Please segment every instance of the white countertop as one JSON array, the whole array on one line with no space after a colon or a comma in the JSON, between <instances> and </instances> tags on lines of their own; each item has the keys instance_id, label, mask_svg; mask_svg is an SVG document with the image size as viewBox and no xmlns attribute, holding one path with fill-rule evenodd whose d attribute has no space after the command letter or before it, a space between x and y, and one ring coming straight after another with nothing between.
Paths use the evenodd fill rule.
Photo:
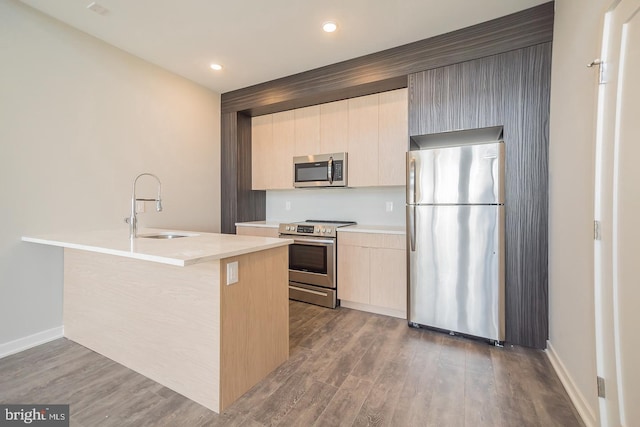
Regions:
<instances>
[{"instance_id":1,"label":"white countertop","mask_svg":"<svg viewBox=\"0 0 640 427\"><path fill-rule=\"evenodd\" d=\"M252 227L271 228L278 228L280 223L281 222L267 221L262 220L262 221L240 222L234 224L237 226L248 226Z\"/></svg>"},{"instance_id":2,"label":"white countertop","mask_svg":"<svg viewBox=\"0 0 640 427\"><path fill-rule=\"evenodd\" d=\"M364 233L368 233L391 234L402 235L406 234L405 226L395 226L373 225L361 225L359 224L350 226L337 228L339 233L346 232Z\"/></svg>"},{"instance_id":3,"label":"white countertop","mask_svg":"<svg viewBox=\"0 0 640 427\"><path fill-rule=\"evenodd\" d=\"M129 239L128 230L125 226L123 229L73 233L66 233L37 236L23 236L22 241L101 253L161 263L179 266L185 266L249 253L287 245L294 242L289 239L284 239L224 234L157 229L141 229L137 235L169 232L189 235L189 237L170 239L155 239L138 237L133 241Z\"/></svg>"}]
</instances>

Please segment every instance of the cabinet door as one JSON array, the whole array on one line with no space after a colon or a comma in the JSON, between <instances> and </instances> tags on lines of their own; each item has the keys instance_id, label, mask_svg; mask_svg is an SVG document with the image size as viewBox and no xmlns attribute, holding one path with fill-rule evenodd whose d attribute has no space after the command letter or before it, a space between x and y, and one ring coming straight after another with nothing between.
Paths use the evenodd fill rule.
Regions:
<instances>
[{"instance_id":1,"label":"cabinet door","mask_svg":"<svg viewBox=\"0 0 640 427\"><path fill-rule=\"evenodd\" d=\"M405 185L406 154L409 142L408 131L408 111L407 89L379 93L378 147L379 173L378 182L379 186L394 186Z\"/></svg>"},{"instance_id":2,"label":"cabinet door","mask_svg":"<svg viewBox=\"0 0 640 427\"><path fill-rule=\"evenodd\" d=\"M273 114L273 150L270 158L273 163L270 165L266 165L269 171L270 177L268 189L293 189L293 161L295 141L295 115L294 110L291 110Z\"/></svg>"},{"instance_id":3,"label":"cabinet door","mask_svg":"<svg viewBox=\"0 0 640 427\"><path fill-rule=\"evenodd\" d=\"M369 294L370 272L369 248L347 245L342 245L338 242L338 298L357 303L369 304L370 295Z\"/></svg>"},{"instance_id":4,"label":"cabinet door","mask_svg":"<svg viewBox=\"0 0 640 427\"><path fill-rule=\"evenodd\" d=\"M251 158L252 168L251 172L252 182L252 189L257 190L266 190L269 186L269 163L271 159L272 151L271 152L273 137L272 114L253 117L251 123Z\"/></svg>"},{"instance_id":5,"label":"cabinet door","mask_svg":"<svg viewBox=\"0 0 640 427\"><path fill-rule=\"evenodd\" d=\"M295 116L295 148L294 155L297 156L320 154L320 106L317 105L294 110Z\"/></svg>"},{"instance_id":6,"label":"cabinet door","mask_svg":"<svg viewBox=\"0 0 640 427\"><path fill-rule=\"evenodd\" d=\"M335 153L348 151L348 101L344 100L320 105L320 153Z\"/></svg>"},{"instance_id":7,"label":"cabinet door","mask_svg":"<svg viewBox=\"0 0 640 427\"><path fill-rule=\"evenodd\" d=\"M349 132L348 151L348 185L353 187L374 186L378 185L378 94L348 99L348 128Z\"/></svg>"},{"instance_id":8,"label":"cabinet door","mask_svg":"<svg viewBox=\"0 0 640 427\"><path fill-rule=\"evenodd\" d=\"M371 248L370 257L371 268L370 297L370 303L376 306L388 308L403 312L406 317L407 298L406 253L404 250L381 248Z\"/></svg>"}]
</instances>

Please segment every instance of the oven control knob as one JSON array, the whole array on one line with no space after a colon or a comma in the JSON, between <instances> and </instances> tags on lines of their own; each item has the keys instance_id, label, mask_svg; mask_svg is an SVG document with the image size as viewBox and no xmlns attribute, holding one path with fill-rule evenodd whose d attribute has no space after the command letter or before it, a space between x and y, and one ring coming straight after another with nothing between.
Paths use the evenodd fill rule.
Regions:
<instances>
[{"instance_id":1,"label":"oven control knob","mask_svg":"<svg viewBox=\"0 0 640 427\"><path fill-rule=\"evenodd\" d=\"M292 230L291 226L288 226L287 224L286 229L288 231L292 231Z\"/></svg>"}]
</instances>

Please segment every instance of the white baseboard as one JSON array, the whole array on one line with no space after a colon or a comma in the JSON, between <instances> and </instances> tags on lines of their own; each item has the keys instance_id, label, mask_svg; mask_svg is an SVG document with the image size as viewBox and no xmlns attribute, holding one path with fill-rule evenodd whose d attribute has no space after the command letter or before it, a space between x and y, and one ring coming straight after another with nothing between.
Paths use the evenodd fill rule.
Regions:
<instances>
[{"instance_id":1,"label":"white baseboard","mask_svg":"<svg viewBox=\"0 0 640 427\"><path fill-rule=\"evenodd\" d=\"M596 427L600 424L598 423L595 410L588 403L584 396L575 384L569 373L560 359L557 354L551 343L547 340L547 348L546 353L556 373L560 379L571 400L586 426L587 427Z\"/></svg>"},{"instance_id":2,"label":"white baseboard","mask_svg":"<svg viewBox=\"0 0 640 427\"><path fill-rule=\"evenodd\" d=\"M62 326L39 332L7 343L0 344L0 359L5 357L25 350L45 343L63 337L64 333L64 328Z\"/></svg>"}]
</instances>

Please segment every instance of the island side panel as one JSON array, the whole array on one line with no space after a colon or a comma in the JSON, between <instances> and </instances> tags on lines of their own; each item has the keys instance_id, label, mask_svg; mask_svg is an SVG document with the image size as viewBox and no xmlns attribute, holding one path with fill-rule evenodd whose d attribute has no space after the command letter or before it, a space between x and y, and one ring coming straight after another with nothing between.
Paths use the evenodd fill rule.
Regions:
<instances>
[{"instance_id":1,"label":"island side panel","mask_svg":"<svg viewBox=\"0 0 640 427\"><path fill-rule=\"evenodd\" d=\"M220 322L220 260L182 267L65 248L64 313L64 333L67 338L93 350L215 411L219 412Z\"/></svg>"},{"instance_id":2,"label":"island side panel","mask_svg":"<svg viewBox=\"0 0 640 427\"><path fill-rule=\"evenodd\" d=\"M289 351L288 255L288 247L285 246L221 260L221 390L220 409L223 410L277 367L288 359ZM226 264L238 261L239 269L239 282L227 286Z\"/></svg>"}]
</instances>

